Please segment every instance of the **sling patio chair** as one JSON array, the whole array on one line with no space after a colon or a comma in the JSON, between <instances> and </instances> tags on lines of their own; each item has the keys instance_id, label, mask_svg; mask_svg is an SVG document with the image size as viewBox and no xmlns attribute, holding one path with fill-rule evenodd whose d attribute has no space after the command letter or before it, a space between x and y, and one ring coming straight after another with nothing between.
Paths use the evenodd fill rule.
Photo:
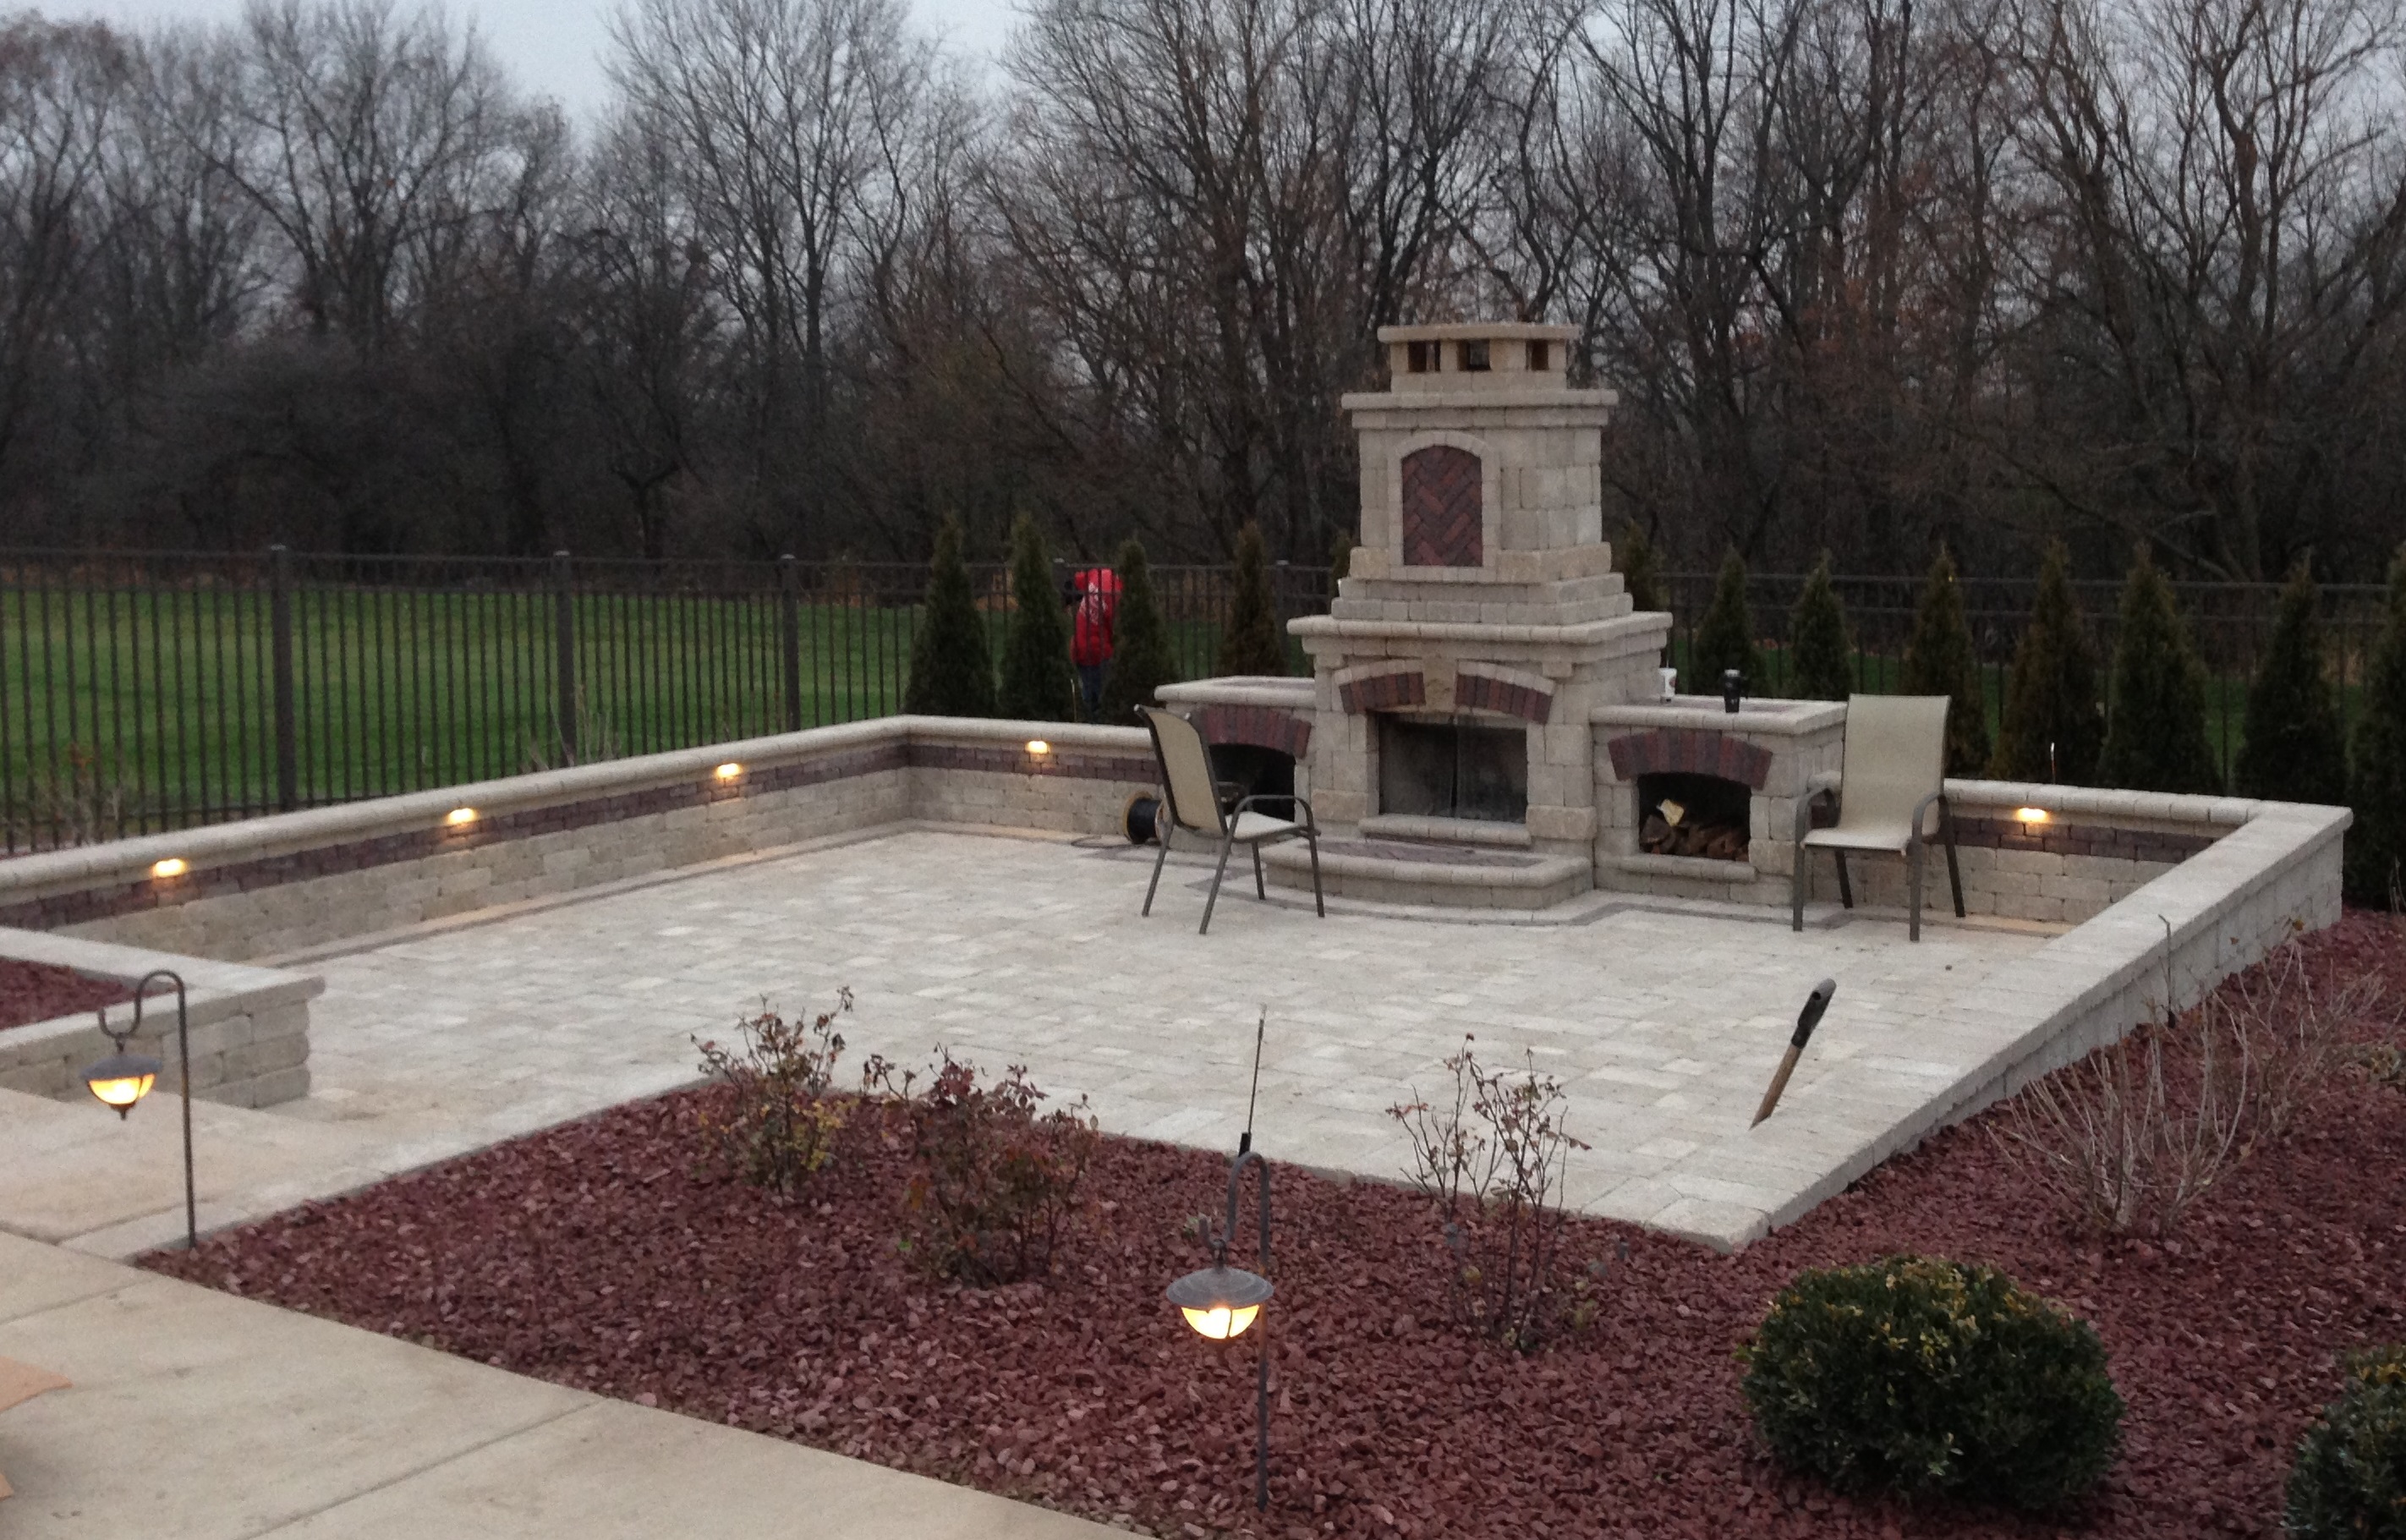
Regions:
<instances>
[{"instance_id":1,"label":"sling patio chair","mask_svg":"<svg viewBox=\"0 0 2406 1540\"><path fill-rule=\"evenodd\" d=\"M1943 839L1957 918L1965 914L1953 824L1943 780L1948 697L1851 696L1845 726L1835 827L1811 828L1813 803L1830 794L1826 788L1798 800L1791 883L1791 928L1802 931L1809 850L1827 849L1834 858L1842 904L1854 907L1847 861L1849 852L1902 855L1908 864L1909 940L1918 941L1928 841L1934 834Z\"/></svg>"},{"instance_id":2,"label":"sling patio chair","mask_svg":"<svg viewBox=\"0 0 2406 1540\"><path fill-rule=\"evenodd\" d=\"M1218 842L1219 857L1198 934L1207 933L1231 850L1240 843L1251 851L1258 897L1267 900L1260 851L1265 845L1300 838L1309 848L1317 913L1325 916L1318 855L1316 821L1306 799L1290 794L1260 794L1239 798L1230 806L1224 806L1212 772L1209 745L1198 728L1182 716L1158 708L1139 706L1153 745L1162 776L1167 819L1155 819L1155 830L1161 848L1141 913L1149 914L1175 830L1184 830ZM1254 803L1285 803L1301 814L1301 822L1253 811Z\"/></svg>"}]
</instances>

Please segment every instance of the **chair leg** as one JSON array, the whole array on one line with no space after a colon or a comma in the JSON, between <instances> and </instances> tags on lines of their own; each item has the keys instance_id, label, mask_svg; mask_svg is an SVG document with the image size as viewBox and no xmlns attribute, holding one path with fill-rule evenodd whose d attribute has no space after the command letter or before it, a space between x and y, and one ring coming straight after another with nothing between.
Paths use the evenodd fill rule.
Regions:
<instances>
[{"instance_id":1,"label":"chair leg","mask_svg":"<svg viewBox=\"0 0 2406 1540\"><path fill-rule=\"evenodd\" d=\"M1320 865L1318 857L1316 833L1306 833L1306 839L1310 860L1314 887L1316 913L1321 917L1325 918L1324 898L1323 895Z\"/></svg>"},{"instance_id":2,"label":"chair leg","mask_svg":"<svg viewBox=\"0 0 2406 1540\"><path fill-rule=\"evenodd\" d=\"M1793 849L1791 874L1791 930L1802 933L1807 869L1807 850L1800 841Z\"/></svg>"},{"instance_id":3,"label":"chair leg","mask_svg":"<svg viewBox=\"0 0 2406 1540\"><path fill-rule=\"evenodd\" d=\"M1950 815L1946 822L1945 835L1945 849L1956 918L1964 918L1966 913L1955 838Z\"/></svg>"},{"instance_id":4,"label":"chair leg","mask_svg":"<svg viewBox=\"0 0 2406 1540\"><path fill-rule=\"evenodd\" d=\"M1233 836L1224 839L1223 843L1198 934L1206 934L1224 873L1225 866L1233 846Z\"/></svg>"},{"instance_id":5,"label":"chair leg","mask_svg":"<svg viewBox=\"0 0 2406 1540\"><path fill-rule=\"evenodd\" d=\"M1851 910L1853 904L1847 861L1844 850L1833 850L1843 908Z\"/></svg>"},{"instance_id":6,"label":"chair leg","mask_svg":"<svg viewBox=\"0 0 2406 1540\"><path fill-rule=\"evenodd\" d=\"M1909 940L1918 942L1923 900L1926 843L1918 838L1910 843L1908 854L1909 878Z\"/></svg>"},{"instance_id":7,"label":"chair leg","mask_svg":"<svg viewBox=\"0 0 2406 1540\"><path fill-rule=\"evenodd\" d=\"M1170 829L1167 822L1156 822L1156 830L1161 847L1140 914L1148 917L1153 903L1170 843Z\"/></svg>"},{"instance_id":8,"label":"chair leg","mask_svg":"<svg viewBox=\"0 0 2406 1540\"><path fill-rule=\"evenodd\" d=\"M1257 898L1266 901L1267 897L1260 842L1254 842L1249 846L1251 854L1257 892Z\"/></svg>"}]
</instances>

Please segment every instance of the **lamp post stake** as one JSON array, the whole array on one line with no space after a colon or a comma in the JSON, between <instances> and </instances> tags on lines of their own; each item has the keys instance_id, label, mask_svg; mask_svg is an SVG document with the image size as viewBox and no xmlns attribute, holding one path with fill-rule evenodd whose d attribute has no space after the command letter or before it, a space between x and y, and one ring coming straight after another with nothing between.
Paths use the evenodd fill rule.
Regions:
<instances>
[{"instance_id":1,"label":"lamp post stake","mask_svg":"<svg viewBox=\"0 0 2406 1540\"><path fill-rule=\"evenodd\" d=\"M124 1052L128 1042L141 1032L144 1002L149 984L163 978L174 985L177 1003L177 1028L179 1062L185 1200L189 1250L197 1249L197 1213L193 1147L188 999L186 982L173 969L158 968L143 976L134 985L133 1021L122 1033L109 1028L105 1006L98 1012L98 1027L115 1044L116 1055L86 1070L86 1077L94 1093L124 1117L149 1091L160 1067L156 1058L130 1058Z\"/></svg>"}]
</instances>

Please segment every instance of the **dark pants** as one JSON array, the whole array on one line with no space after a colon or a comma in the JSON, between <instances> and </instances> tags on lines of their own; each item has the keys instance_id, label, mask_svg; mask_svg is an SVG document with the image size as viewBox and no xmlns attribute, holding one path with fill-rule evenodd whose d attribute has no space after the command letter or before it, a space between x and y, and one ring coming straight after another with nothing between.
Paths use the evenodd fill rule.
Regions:
<instances>
[{"instance_id":1,"label":"dark pants","mask_svg":"<svg viewBox=\"0 0 2406 1540\"><path fill-rule=\"evenodd\" d=\"M1084 719L1089 722L1097 721L1099 712L1101 692L1107 663L1075 664L1083 705Z\"/></svg>"}]
</instances>

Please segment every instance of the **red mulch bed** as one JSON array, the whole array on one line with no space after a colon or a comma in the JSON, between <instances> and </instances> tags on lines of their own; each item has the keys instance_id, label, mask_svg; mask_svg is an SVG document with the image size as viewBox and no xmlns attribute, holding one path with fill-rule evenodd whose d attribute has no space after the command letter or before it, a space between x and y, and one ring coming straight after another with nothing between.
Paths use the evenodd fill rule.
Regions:
<instances>
[{"instance_id":1,"label":"red mulch bed","mask_svg":"<svg viewBox=\"0 0 2406 1540\"><path fill-rule=\"evenodd\" d=\"M91 978L63 967L0 957L0 1031L130 1001L134 996L132 988L121 982Z\"/></svg>"},{"instance_id":2,"label":"red mulch bed","mask_svg":"<svg viewBox=\"0 0 2406 1540\"><path fill-rule=\"evenodd\" d=\"M2242 1166L2164 1246L2078 1239L1974 1121L1888 1165L1796 1225L1731 1258L1614 1223L1581 1222L1580 1245L1616 1263L1603 1316L1586 1335L1525 1359L1483 1347L1444 1326L1442 1254L1424 1209L1406 1192L1278 1169L1272 1510L1263 1522L1251 1513L1252 1339L1220 1349L1189 1335L1160 1297L1166 1280L1198 1263L1182 1222L1221 1203L1225 1163L1210 1154L1110 1139L1090 1180L1092 1229L1050 1284L980 1291L927 1280L896 1251L896 1157L870 1151L828 1173L810 1202L789 1207L694 1169L693 1093L631 1106L164 1255L149 1266L557 1380L1167 1534L1801 1536L2274 1535L2289 1454L2310 1415L2337 1392L2336 1355L2369 1342L2406 1338L2406 1093L2356 1077L2335 1085L2295 1137ZM1734 1356L1775 1291L1800 1267L1857 1262L1904 1249L1995 1264L2096 1322L2129 1405L2124 1460L2096 1494L2049 1521L1964 1508L1845 1499L1771 1464L1753 1441ZM2308 942L2324 979L2377 969L2406 985L2399 936L2386 918L2357 915Z\"/></svg>"}]
</instances>

